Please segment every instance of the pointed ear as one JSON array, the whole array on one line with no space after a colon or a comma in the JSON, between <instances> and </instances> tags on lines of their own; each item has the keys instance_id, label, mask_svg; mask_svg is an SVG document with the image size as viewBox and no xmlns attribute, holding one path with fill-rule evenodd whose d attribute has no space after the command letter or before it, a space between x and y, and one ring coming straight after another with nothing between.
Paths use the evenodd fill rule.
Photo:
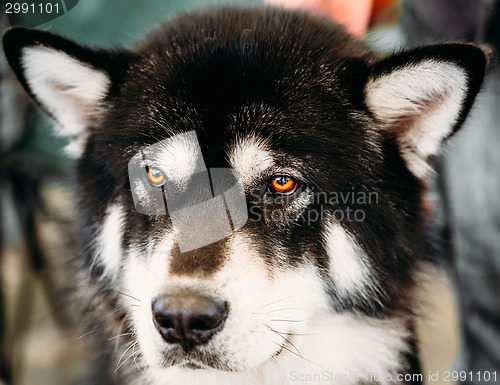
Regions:
<instances>
[{"instance_id":1,"label":"pointed ear","mask_svg":"<svg viewBox=\"0 0 500 385\"><path fill-rule=\"evenodd\" d=\"M115 82L119 81L125 70L126 60L116 61L118 54L106 51L95 51L79 45L59 36L44 31L16 28L6 32L3 39L3 45L8 62L22 85L35 102L58 123L58 129L61 134L69 137L70 143L67 148L68 153L77 156L81 153L88 133L88 128L98 117L105 99Z\"/></svg>"},{"instance_id":2,"label":"pointed ear","mask_svg":"<svg viewBox=\"0 0 500 385\"><path fill-rule=\"evenodd\" d=\"M430 172L430 161L437 152L443 140L457 130L469 111L482 83L488 58L484 51L476 46L468 44L444 44L418 49L390 57L374 65L365 87L365 103L383 127L387 135L395 138L401 154L410 171L419 178L425 178Z\"/></svg>"}]
</instances>

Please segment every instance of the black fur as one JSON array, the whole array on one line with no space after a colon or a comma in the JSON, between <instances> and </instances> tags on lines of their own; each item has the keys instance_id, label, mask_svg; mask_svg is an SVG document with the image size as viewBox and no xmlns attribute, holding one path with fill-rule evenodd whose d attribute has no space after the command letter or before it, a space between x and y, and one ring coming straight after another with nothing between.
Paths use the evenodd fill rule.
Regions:
<instances>
[{"instance_id":1,"label":"black fur","mask_svg":"<svg viewBox=\"0 0 500 385\"><path fill-rule=\"evenodd\" d=\"M183 16L166 25L131 52L93 51L46 32L17 29L5 33L4 46L8 61L24 87L35 97L24 77L21 56L23 47L40 44L67 52L75 58L109 74L113 84L104 103L107 111L92 128L85 150L77 165L81 246L84 259L89 266L93 251L90 245L109 205L118 200L128 207L123 247L159 237L171 224L168 217L147 217L134 210L127 171L127 162L142 146L155 143L181 132L196 130L207 167L229 167L225 150L237 138L253 133L270 140L280 166L296 170L303 176L298 194L343 193L356 192L377 194L377 203L333 203L320 200L310 205L302 214L314 210L330 213L361 209L366 220L342 222L369 257L377 287L367 296L346 297L340 294L328 276L328 256L317 236L323 232L324 221L294 220L286 226L268 221L249 221L242 230L259 249L267 264L274 269L298 268L305 259L313 259L324 279L334 309L340 312L355 311L380 319L399 314L412 314L413 274L418 262L424 258L426 212L422 200L426 185L409 171L402 158L394 137L384 132L364 102L364 86L369 78L427 58L455 63L468 73L469 90L455 129L462 123L479 89L484 73L485 55L473 45L451 44L419 49L384 58L331 22L302 12L287 12L275 9L239 9L225 8ZM221 267L223 261L212 257L225 245L223 241L204 250L204 258L212 258L211 266L197 252L179 261L178 272L209 275ZM283 210L266 191L269 174L247 191L250 217ZM286 258L277 259L278 250L286 249ZM100 284L98 271L94 271L95 285ZM413 354L408 360L417 362Z\"/></svg>"}]
</instances>

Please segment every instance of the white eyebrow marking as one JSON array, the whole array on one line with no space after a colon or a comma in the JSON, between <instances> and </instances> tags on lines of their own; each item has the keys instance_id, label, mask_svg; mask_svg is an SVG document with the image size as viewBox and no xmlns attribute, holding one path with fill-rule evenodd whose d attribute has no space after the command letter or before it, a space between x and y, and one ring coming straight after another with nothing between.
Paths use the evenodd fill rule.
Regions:
<instances>
[{"instance_id":1,"label":"white eyebrow marking","mask_svg":"<svg viewBox=\"0 0 500 385\"><path fill-rule=\"evenodd\" d=\"M245 187L247 187L265 171L274 165L273 153L267 143L262 139L254 136L243 138L237 140L230 150L229 159L231 165L237 173L241 184Z\"/></svg>"},{"instance_id":2,"label":"white eyebrow marking","mask_svg":"<svg viewBox=\"0 0 500 385\"><path fill-rule=\"evenodd\" d=\"M186 133L176 135L144 149L144 154L147 159L153 161L152 165L160 168L166 175L169 180L180 187L185 186L193 175L206 170L199 143L194 130Z\"/></svg>"}]
</instances>

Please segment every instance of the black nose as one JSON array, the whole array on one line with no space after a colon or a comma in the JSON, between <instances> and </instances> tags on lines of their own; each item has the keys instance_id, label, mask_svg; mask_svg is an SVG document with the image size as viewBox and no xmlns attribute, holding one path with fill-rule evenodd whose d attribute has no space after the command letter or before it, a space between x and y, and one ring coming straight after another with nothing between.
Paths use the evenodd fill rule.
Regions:
<instances>
[{"instance_id":1,"label":"black nose","mask_svg":"<svg viewBox=\"0 0 500 385\"><path fill-rule=\"evenodd\" d=\"M153 300L152 305L153 320L156 327L165 341L169 343L177 343L181 345L185 352L189 352L194 347L208 342L212 336L222 328L228 313L227 303L221 300L197 294L184 294L180 295L160 295Z\"/></svg>"}]
</instances>

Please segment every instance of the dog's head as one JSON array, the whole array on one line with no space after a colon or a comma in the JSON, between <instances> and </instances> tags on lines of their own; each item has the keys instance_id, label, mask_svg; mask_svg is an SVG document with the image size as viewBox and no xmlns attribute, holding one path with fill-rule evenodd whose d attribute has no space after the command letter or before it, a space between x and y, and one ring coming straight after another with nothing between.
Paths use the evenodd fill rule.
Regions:
<instances>
[{"instance_id":1,"label":"dog's head","mask_svg":"<svg viewBox=\"0 0 500 385\"><path fill-rule=\"evenodd\" d=\"M70 138L69 152L76 156L82 242L88 265L115 289L127 295L120 302L130 321L146 366L160 368L172 366L208 367L229 371L249 370L284 356L298 355L320 314L355 314L387 319L406 312L415 264L423 255L425 211L422 199L432 160L443 140L461 124L481 85L486 63L484 51L470 44L452 44L427 47L382 58L329 22L296 12L226 9L182 17L159 30L133 51L91 50L46 32L18 29L6 33L3 44L11 67L34 101L55 119L61 132ZM369 351L372 336L368 326L354 330L357 322L343 320L329 329L329 343L343 349L338 364L359 353L346 348L356 339Z\"/></svg>"}]
</instances>

